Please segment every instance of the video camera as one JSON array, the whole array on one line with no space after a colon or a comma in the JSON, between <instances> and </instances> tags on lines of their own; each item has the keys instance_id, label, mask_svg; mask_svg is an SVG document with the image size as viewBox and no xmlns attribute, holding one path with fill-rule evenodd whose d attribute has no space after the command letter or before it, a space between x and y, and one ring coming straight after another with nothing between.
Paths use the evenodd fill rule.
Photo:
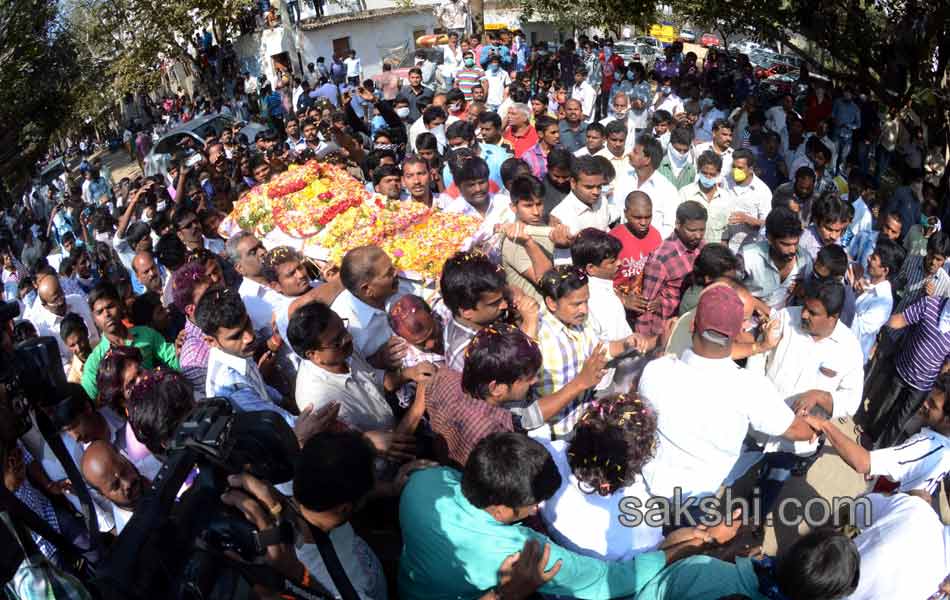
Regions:
<instances>
[{"instance_id":1,"label":"video camera","mask_svg":"<svg viewBox=\"0 0 950 600\"><path fill-rule=\"evenodd\" d=\"M104 599L173 598L246 598L252 584L259 583L292 597L319 598L327 596L299 588L268 567L235 560L225 552L238 555L247 562L264 556L268 542L241 513L221 503L220 497L228 488L227 475L245 472L275 484L291 480L299 448L294 433L282 418L274 412L234 412L229 402L221 397L202 401L178 428L163 467L98 571L93 586ZM286 524L280 528L280 542L292 542L294 531Z\"/></svg>"}]
</instances>

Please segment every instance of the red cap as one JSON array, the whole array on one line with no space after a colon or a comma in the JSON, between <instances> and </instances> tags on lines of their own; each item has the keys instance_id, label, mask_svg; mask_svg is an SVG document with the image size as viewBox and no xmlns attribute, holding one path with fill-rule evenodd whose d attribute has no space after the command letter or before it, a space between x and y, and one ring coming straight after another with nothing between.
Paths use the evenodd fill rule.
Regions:
<instances>
[{"instance_id":1,"label":"red cap","mask_svg":"<svg viewBox=\"0 0 950 600\"><path fill-rule=\"evenodd\" d=\"M720 283L708 287L701 293L694 317L694 331L702 334L708 331L714 332L731 339L740 333L744 317L744 307L736 291L727 285Z\"/></svg>"}]
</instances>

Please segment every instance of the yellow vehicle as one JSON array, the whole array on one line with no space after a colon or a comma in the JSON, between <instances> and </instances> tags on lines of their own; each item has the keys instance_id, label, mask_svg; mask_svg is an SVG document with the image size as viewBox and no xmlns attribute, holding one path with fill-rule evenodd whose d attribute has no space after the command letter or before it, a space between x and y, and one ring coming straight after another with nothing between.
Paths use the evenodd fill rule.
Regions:
<instances>
[{"instance_id":1,"label":"yellow vehicle","mask_svg":"<svg viewBox=\"0 0 950 600\"><path fill-rule=\"evenodd\" d=\"M654 24L650 26L649 35L659 40L664 44L672 44L677 38L677 32L673 26L664 24Z\"/></svg>"}]
</instances>

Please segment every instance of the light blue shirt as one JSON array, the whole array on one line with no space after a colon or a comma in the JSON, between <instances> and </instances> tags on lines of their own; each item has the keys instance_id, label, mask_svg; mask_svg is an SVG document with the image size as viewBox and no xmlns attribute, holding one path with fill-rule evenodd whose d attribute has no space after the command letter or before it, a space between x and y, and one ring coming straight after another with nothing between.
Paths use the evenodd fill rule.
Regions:
<instances>
[{"instance_id":1,"label":"light blue shirt","mask_svg":"<svg viewBox=\"0 0 950 600\"><path fill-rule=\"evenodd\" d=\"M644 553L632 560L611 562L576 554L554 543L547 537L523 525L501 523L484 510L477 508L466 499L461 490L461 474L453 469L442 467L422 470L412 475L402 494L399 518L403 536L403 551L400 562L399 581L400 597L413 599L476 598L498 584L498 569L508 555L521 551L527 539L535 539L541 544L552 544L547 570L559 559L563 566L554 578L539 589L542 594L585 599L597 599L633 596L664 568L667 559L662 551Z\"/></svg>"},{"instance_id":2,"label":"light blue shirt","mask_svg":"<svg viewBox=\"0 0 950 600\"><path fill-rule=\"evenodd\" d=\"M206 383L206 397L225 397L238 412L267 411L278 413L293 428L296 418L277 404L282 398L281 394L273 388L265 384L256 363L252 359L231 355L213 346L209 352Z\"/></svg>"},{"instance_id":3,"label":"light blue shirt","mask_svg":"<svg viewBox=\"0 0 950 600\"><path fill-rule=\"evenodd\" d=\"M859 107L852 101L846 101L842 98L835 101L833 105L832 113L832 117L835 123L837 135L841 136L841 127L846 126L851 130L859 129L861 122L861 116Z\"/></svg>"}]
</instances>

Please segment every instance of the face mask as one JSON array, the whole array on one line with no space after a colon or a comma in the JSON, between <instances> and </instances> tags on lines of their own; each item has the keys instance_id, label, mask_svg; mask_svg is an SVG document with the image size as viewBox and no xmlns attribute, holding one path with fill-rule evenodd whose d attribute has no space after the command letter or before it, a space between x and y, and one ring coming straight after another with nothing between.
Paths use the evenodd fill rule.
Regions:
<instances>
[{"instance_id":1,"label":"face mask","mask_svg":"<svg viewBox=\"0 0 950 600\"><path fill-rule=\"evenodd\" d=\"M108 243L111 241L111 237L109 233L98 233L93 237L97 242Z\"/></svg>"},{"instance_id":2,"label":"face mask","mask_svg":"<svg viewBox=\"0 0 950 600\"><path fill-rule=\"evenodd\" d=\"M444 125L439 125L429 130L436 138L440 142L443 144L445 143L445 129Z\"/></svg>"},{"instance_id":3,"label":"face mask","mask_svg":"<svg viewBox=\"0 0 950 600\"><path fill-rule=\"evenodd\" d=\"M455 113L459 112L461 109L461 104L457 103L449 105L449 111Z\"/></svg>"},{"instance_id":4,"label":"face mask","mask_svg":"<svg viewBox=\"0 0 950 600\"><path fill-rule=\"evenodd\" d=\"M166 206L166 202L163 200L156 203L156 212L165 210Z\"/></svg>"},{"instance_id":5,"label":"face mask","mask_svg":"<svg viewBox=\"0 0 950 600\"><path fill-rule=\"evenodd\" d=\"M634 72L630 71L628 71L625 76L627 80L632 81L634 81L635 77L635 76Z\"/></svg>"},{"instance_id":6,"label":"face mask","mask_svg":"<svg viewBox=\"0 0 950 600\"><path fill-rule=\"evenodd\" d=\"M667 95L671 94L672 90L673 89L669 86L663 86L659 89L661 90L661 94L666 96Z\"/></svg>"},{"instance_id":7,"label":"face mask","mask_svg":"<svg viewBox=\"0 0 950 600\"><path fill-rule=\"evenodd\" d=\"M474 66L475 62L473 58L465 58L464 61L465 66L470 68Z\"/></svg>"},{"instance_id":8,"label":"face mask","mask_svg":"<svg viewBox=\"0 0 950 600\"><path fill-rule=\"evenodd\" d=\"M698 175L698 184L705 189L710 189L717 184L717 179L708 177L700 172Z\"/></svg>"},{"instance_id":9,"label":"face mask","mask_svg":"<svg viewBox=\"0 0 950 600\"><path fill-rule=\"evenodd\" d=\"M373 147L378 150L390 150L394 151L398 148L396 144L389 143L391 144L377 144Z\"/></svg>"},{"instance_id":10,"label":"face mask","mask_svg":"<svg viewBox=\"0 0 950 600\"><path fill-rule=\"evenodd\" d=\"M408 117L410 113L410 109L407 107L401 107L395 109L396 114L400 119L404 119Z\"/></svg>"},{"instance_id":11,"label":"face mask","mask_svg":"<svg viewBox=\"0 0 950 600\"><path fill-rule=\"evenodd\" d=\"M462 145L454 146L450 146L450 150L452 151L456 151L464 148L468 148L468 146L463 144Z\"/></svg>"},{"instance_id":12,"label":"face mask","mask_svg":"<svg viewBox=\"0 0 950 600\"><path fill-rule=\"evenodd\" d=\"M629 109L630 108L624 108L619 110L614 108L613 112L617 119L623 119L627 116Z\"/></svg>"},{"instance_id":13,"label":"face mask","mask_svg":"<svg viewBox=\"0 0 950 600\"><path fill-rule=\"evenodd\" d=\"M745 171L737 168L733 168L732 173L734 181L738 183L741 183L747 179L747 175L746 175Z\"/></svg>"},{"instance_id":14,"label":"face mask","mask_svg":"<svg viewBox=\"0 0 950 600\"><path fill-rule=\"evenodd\" d=\"M499 65L497 64L490 64L489 67L489 71L493 73L496 73L499 69Z\"/></svg>"},{"instance_id":15,"label":"face mask","mask_svg":"<svg viewBox=\"0 0 950 600\"><path fill-rule=\"evenodd\" d=\"M681 153L678 151L671 145L668 150L669 155L671 160L675 166L680 167L684 166L686 162L689 158L689 152Z\"/></svg>"}]
</instances>

